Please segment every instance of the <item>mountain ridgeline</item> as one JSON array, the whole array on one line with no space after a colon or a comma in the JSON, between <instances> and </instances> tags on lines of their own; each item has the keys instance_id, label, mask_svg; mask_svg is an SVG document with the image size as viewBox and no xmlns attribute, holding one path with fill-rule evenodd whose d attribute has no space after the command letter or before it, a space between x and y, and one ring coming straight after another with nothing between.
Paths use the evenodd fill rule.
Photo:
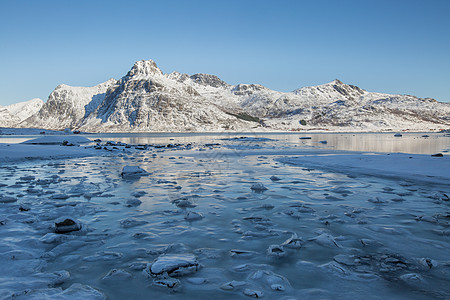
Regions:
<instances>
[{"instance_id":1,"label":"mountain ridgeline","mask_svg":"<svg viewBox=\"0 0 450 300\"><path fill-rule=\"evenodd\" d=\"M57 86L39 110L31 112L29 117L8 122L8 126L40 128L58 130L66 128L90 132L183 132L271 130L306 130L359 131L412 130L420 131L437 130L450 127L450 104L427 98L423 99L407 95L396 95L368 92L356 86L345 84L338 80L318 86L301 88L288 93L275 91L258 84L246 84L230 85L214 75L202 74L187 75L176 72L164 74L152 60L143 60L135 63L131 70L119 80L112 79L93 87L74 87L63 85Z\"/></svg>"}]
</instances>

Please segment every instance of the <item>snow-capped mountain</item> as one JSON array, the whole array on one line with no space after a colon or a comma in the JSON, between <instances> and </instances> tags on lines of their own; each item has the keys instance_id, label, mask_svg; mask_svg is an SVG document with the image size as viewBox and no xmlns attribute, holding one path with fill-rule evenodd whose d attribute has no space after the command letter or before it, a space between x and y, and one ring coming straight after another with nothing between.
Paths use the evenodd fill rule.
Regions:
<instances>
[{"instance_id":1,"label":"snow-capped mountain","mask_svg":"<svg viewBox=\"0 0 450 300\"><path fill-rule=\"evenodd\" d=\"M15 126L26 119L35 114L41 109L44 103L41 99L35 98L28 101L18 103L6 106L0 106L0 127L10 127Z\"/></svg>"},{"instance_id":2,"label":"snow-capped mountain","mask_svg":"<svg viewBox=\"0 0 450 300\"><path fill-rule=\"evenodd\" d=\"M19 124L22 127L37 127L51 129L63 129L67 127L92 132L108 132L188 131L303 130L317 129L343 131L415 130L426 130L450 127L450 104L438 102L432 99L423 99L407 95L393 95L369 92L355 86L345 84L337 80L322 85L297 89L291 92L280 92L271 90L258 84L246 84L230 85L214 75L200 74L189 75L176 72L164 74L152 60L143 60L135 63L131 70L119 80L110 79L106 82L93 87L72 87L65 85L57 86L39 112Z\"/></svg>"}]
</instances>

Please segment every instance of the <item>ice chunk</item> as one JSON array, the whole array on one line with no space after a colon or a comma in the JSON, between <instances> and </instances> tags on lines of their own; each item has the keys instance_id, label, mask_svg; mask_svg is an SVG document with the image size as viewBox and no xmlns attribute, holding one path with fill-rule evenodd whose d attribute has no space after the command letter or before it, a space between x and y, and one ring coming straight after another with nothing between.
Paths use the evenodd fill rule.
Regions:
<instances>
[{"instance_id":1,"label":"ice chunk","mask_svg":"<svg viewBox=\"0 0 450 300\"><path fill-rule=\"evenodd\" d=\"M184 219L187 221L193 221L200 220L204 217L203 216L201 213L190 211L189 211L185 214Z\"/></svg>"},{"instance_id":2,"label":"ice chunk","mask_svg":"<svg viewBox=\"0 0 450 300\"><path fill-rule=\"evenodd\" d=\"M144 176L149 174L148 172L138 166L124 166L121 173L122 177L130 178Z\"/></svg>"},{"instance_id":3,"label":"ice chunk","mask_svg":"<svg viewBox=\"0 0 450 300\"><path fill-rule=\"evenodd\" d=\"M190 254L165 254L160 256L152 263L147 265L144 271L144 274L153 277L165 274L166 273L170 276L180 276L192 273L199 270L200 265L197 259L194 255Z\"/></svg>"},{"instance_id":4,"label":"ice chunk","mask_svg":"<svg viewBox=\"0 0 450 300\"><path fill-rule=\"evenodd\" d=\"M263 292L258 290L250 289L246 289L243 291L244 295L255 298L261 298L263 296Z\"/></svg>"},{"instance_id":5,"label":"ice chunk","mask_svg":"<svg viewBox=\"0 0 450 300\"><path fill-rule=\"evenodd\" d=\"M298 237L296 233L293 233L291 237L281 244L281 246L288 248L298 249L302 247L302 239Z\"/></svg>"}]
</instances>

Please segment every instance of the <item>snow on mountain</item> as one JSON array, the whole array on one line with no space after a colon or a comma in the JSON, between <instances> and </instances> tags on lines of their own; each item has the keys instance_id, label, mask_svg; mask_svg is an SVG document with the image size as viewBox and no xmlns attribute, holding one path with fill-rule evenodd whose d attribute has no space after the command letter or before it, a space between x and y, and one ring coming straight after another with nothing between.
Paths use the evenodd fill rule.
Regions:
<instances>
[{"instance_id":1,"label":"snow on mountain","mask_svg":"<svg viewBox=\"0 0 450 300\"><path fill-rule=\"evenodd\" d=\"M41 109L44 103L41 99L35 97L34 99L27 101L14 104L6 106L0 106L0 127L9 127L14 126L19 123L36 113Z\"/></svg>"},{"instance_id":2,"label":"snow on mountain","mask_svg":"<svg viewBox=\"0 0 450 300\"><path fill-rule=\"evenodd\" d=\"M364 131L401 130L433 130L450 127L450 104L438 102L432 99L422 99L407 95L393 95L369 92L355 86L345 84L338 80L318 86L300 88L290 92L280 92L271 90L259 84L245 84L231 85L214 75L204 74L187 75L176 72L164 74L152 60L142 60L135 63L129 72L119 80L111 80L93 87L72 87L65 85L58 86L38 113L21 123L21 127L39 127L49 129L63 129L67 127L92 132L108 132L188 131L303 130Z\"/></svg>"},{"instance_id":3,"label":"snow on mountain","mask_svg":"<svg viewBox=\"0 0 450 300\"><path fill-rule=\"evenodd\" d=\"M65 128L73 128L77 127L80 121L89 115L92 111L96 109L103 100L107 89L116 83L116 80L112 79L92 87L72 87L64 84L58 85L50 95L47 101L37 113L30 117L20 124L21 127L37 127L49 129L61 130Z\"/></svg>"}]
</instances>

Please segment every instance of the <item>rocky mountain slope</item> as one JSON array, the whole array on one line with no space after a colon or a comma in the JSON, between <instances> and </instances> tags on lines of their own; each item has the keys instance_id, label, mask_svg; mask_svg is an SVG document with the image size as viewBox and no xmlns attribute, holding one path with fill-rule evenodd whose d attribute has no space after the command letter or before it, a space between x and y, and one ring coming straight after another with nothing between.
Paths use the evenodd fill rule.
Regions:
<instances>
[{"instance_id":1,"label":"rocky mountain slope","mask_svg":"<svg viewBox=\"0 0 450 300\"><path fill-rule=\"evenodd\" d=\"M352 85L348 85L337 80L318 86L301 88L289 93L274 91L257 84L246 84L230 85L214 75L204 74L187 75L176 72L164 74L152 60L135 62L131 70L119 80L110 79L106 82L93 87L72 87L65 85L58 86L51 94L48 100L38 112L18 125L22 127L37 127L49 129L63 129L68 127L85 131L98 132L196 131L297 130L307 130L316 129L340 131L425 130L434 130L450 127L450 104L438 102L432 99L423 99L407 95L393 95L369 92Z\"/></svg>"},{"instance_id":2,"label":"rocky mountain slope","mask_svg":"<svg viewBox=\"0 0 450 300\"><path fill-rule=\"evenodd\" d=\"M35 114L41 109L44 103L41 99L35 97L35 99L6 106L0 106L0 127L11 127L15 126L26 119Z\"/></svg>"}]
</instances>

